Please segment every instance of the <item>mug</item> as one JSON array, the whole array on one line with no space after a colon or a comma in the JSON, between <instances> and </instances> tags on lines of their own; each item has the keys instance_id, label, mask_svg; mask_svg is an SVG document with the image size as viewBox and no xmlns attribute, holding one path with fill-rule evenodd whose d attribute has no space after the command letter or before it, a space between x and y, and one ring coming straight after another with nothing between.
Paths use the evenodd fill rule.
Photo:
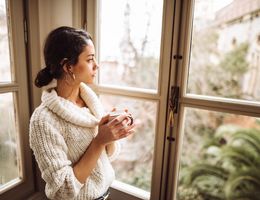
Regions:
<instances>
[{"instance_id":1,"label":"mug","mask_svg":"<svg viewBox=\"0 0 260 200\"><path fill-rule=\"evenodd\" d=\"M109 121L113 120L115 117L125 114L127 114L127 117L126 117L128 121L127 125L129 126L133 124L133 118L131 114L124 112L126 111L122 111L118 110L120 111L113 111L109 113Z\"/></svg>"}]
</instances>

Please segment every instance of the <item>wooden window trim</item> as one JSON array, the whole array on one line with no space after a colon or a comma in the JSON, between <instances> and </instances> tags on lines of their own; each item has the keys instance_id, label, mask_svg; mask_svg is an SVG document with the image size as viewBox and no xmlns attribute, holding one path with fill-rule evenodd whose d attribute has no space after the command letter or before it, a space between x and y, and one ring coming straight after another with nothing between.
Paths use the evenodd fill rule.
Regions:
<instances>
[{"instance_id":1,"label":"wooden window trim","mask_svg":"<svg viewBox=\"0 0 260 200\"><path fill-rule=\"evenodd\" d=\"M8 3L10 11L11 24L10 29L11 27L12 42L11 55L13 63L12 63L15 74L14 81L10 83L2 84L0 85L0 89L1 93L13 92L14 96L14 101L17 111L18 116L16 116L18 120L18 125L19 141L17 141L19 144L21 154L22 166L22 181L14 180L10 187L5 190L0 196L0 199L20 199L28 197L29 194L33 192L34 188L34 184L32 170L32 155L29 146L28 123L29 125L29 98L27 82L27 73L26 58L25 49L23 19L24 19L23 6L23 2L21 1L9 0Z\"/></svg>"}]
</instances>

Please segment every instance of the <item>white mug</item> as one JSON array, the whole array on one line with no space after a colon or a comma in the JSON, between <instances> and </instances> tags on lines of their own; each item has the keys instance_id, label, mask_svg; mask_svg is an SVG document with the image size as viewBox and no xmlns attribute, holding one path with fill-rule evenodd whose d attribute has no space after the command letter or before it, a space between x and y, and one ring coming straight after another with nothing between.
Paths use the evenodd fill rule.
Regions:
<instances>
[{"instance_id":1,"label":"white mug","mask_svg":"<svg viewBox=\"0 0 260 200\"><path fill-rule=\"evenodd\" d=\"M125 114L127 114L126 119L127 117L128 121L127 125L129 126L133 124L133 118L131 114L125 112L125 111L120 110L118 111L113 111L109 113L109 121L113 120L115 117Z\"/></svg>"}]
</instances>

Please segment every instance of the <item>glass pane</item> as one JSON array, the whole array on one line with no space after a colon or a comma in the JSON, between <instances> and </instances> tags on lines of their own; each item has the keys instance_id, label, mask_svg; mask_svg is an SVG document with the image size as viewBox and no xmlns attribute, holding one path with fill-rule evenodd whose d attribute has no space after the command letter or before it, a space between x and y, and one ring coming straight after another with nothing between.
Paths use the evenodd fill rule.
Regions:
<instances>
[{"instance_id":1,"label":"glass pane","mask_svg":"<svg viewBox=\"0 0 260 200\"><path fill-rule=\"evenodd\" d=\"M260 178L260 118L216 112L187 108L185 113L185 117L183 143L181 153L178 192L177 191L178 200L206 200L251 199L255 199L259 198Z\"/></svg>"},{"instance_id":2,"label":"glass pane","mask_svg":"<svg viewBox=\"0 0 260 200\"><path fill-rule=\"evenodd\" d=\"M192 37L188 84L188 93L202 95L206 95L222 97L245 100L249 100L260 101L260 10L260 6L259 1L220 0L195 0L195 6L193 22Z\"/></svg>"},{"instance_id":3,"label":"glass pane","mask_svg":"<svg viewBox=\"0 0 260 200\"><path fill-rule=\"evenodd\" d=\"M100 84L112 84L120 86L125 86L152 89L157 89L158 85L159 63L162 22L163 0L109 0L111 1L101 0L100 19L100 30L99 51L101 68L100 69Z\"/></svg>"},{"instance_id":4,"label":"glass pane","mask_svg":"<svg viewBox=\"0 0 260 200\"><path fill-rule=\"evenodd\" d=\"M153 161L154 148L155 130L157 107L157 103L153 102L127 98L115 96L105 95L100 95L101 100L106 109L107 112L111 111L114 106L118 110L124 110L126 107L131 114L132 114L136 124L138 124L135 129L136 131L134 134L124 139L119 140L121 144L121 152L118 159L112 163L114 167L116 172L116 176L117 180L124 182L142 189L146 191L150 192L151 186L152 165Z\"/></svg>"},{"instance_id":5,"label":"glass pane","mask_svg":"<svg viewBox=\"0 0 260 200\"><path fill-rule=\"evenodd\" d=\"M0 128L1 126L0 133L0 191L4 185L12 180L20 177L20 172L19 174L21 168L19 160L20 155L18 151L19 148L17 136L17 132L15 116L15 109L13 97L13 93L7 93L3 94L0 94Z\"/></svg>"},{"instance_id":6,"label":"glass pane","mask_svg":"<svg viewBox=\"0 0 260 200\"><path fill-rule=\"evenodd\" d=\"M6 1L4 0L0 0L0 58L1 62L0 67L0 82L10 82L11 80L11 71L10 58L9 45L8 26L7 12L6 5Z\"/></svg>"}]
</instances>

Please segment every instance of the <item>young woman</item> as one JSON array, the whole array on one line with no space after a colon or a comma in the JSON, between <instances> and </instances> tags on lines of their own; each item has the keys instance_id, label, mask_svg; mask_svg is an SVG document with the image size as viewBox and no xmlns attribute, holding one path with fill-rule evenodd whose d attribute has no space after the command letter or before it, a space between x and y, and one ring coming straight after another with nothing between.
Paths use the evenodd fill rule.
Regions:
<instances>
[{"instance_id":1,"label":"young woman","mask_svg":"<svg viewBox=\"0 0 260 200\"><path fill-rule=\"evenodd\" d=\"M42 96L42 102L40 106L35 109L30 121L30 145L33 151L41 172L42 177L46 183L45 192L48 198L65 200L70 199L84 200L105 199L109 193L108 189L114 179L114 171L110 163L118 154L119 148L117 140L126 137L133 132L134 124L127 126L127 112L110 120L109 115L105 115L101 103L95 94L86 84L92 84L99 67L95 58L95 50L92 39L88 33L83 30L79 30L69 27L59 27L51 32L46 39L44 50L44 56L46 67L39 72L35 80L35 85L40 88L44 86Z\"/></svg>"}]
</instances>

